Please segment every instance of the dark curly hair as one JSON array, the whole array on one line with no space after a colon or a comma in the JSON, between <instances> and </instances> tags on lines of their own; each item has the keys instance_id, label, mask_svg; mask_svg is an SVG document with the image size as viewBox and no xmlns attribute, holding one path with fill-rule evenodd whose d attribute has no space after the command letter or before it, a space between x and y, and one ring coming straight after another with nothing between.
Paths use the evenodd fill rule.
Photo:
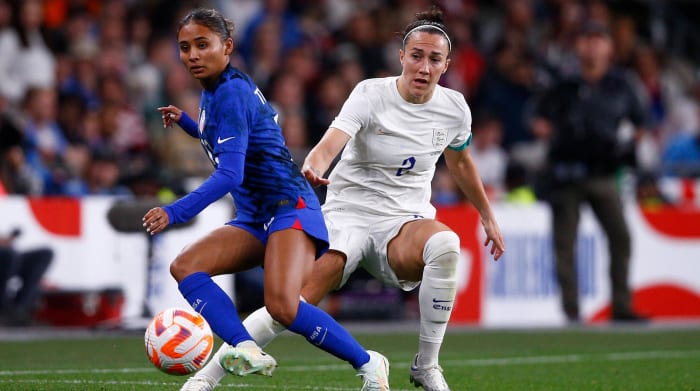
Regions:
<instances>
[{"instance_id":1,"label":"dark curly hair","mask_svg":"<svg viewBox=\"0 0 700 391\"><path fill-rule=\"evenodd\" d=\"M405 45L410 35L417 31L423 31L434 34L440 34L444 36L448 43L449 50L451 51L451 41L450 34L444 23L443 13L437 6L433 6L430 10L417 13L414 21L406 26L403 32L402 49L405 49Z\"/></svg>"}]
</instances>

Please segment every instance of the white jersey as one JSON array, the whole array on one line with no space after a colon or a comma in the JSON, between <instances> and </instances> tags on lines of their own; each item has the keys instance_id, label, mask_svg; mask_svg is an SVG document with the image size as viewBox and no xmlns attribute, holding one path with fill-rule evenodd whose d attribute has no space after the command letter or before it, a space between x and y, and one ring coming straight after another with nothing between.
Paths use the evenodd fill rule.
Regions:
<instances>
[{"instance_id":1,"label":"white jersey","mask_svg":"<svg viewBox=\"0 0 700 391\"><path fill-rule=\"evenodd\" d=\"M422 104L412 104L403 99L398 92L397 76L365 80L357 85L330 126L346 133L351 137L330 177L324 211L349 209L363 214L393 216L407 216L414 215L430 218L435 218L435 208L430 204L431 194L431 184L437 160L447 147L457 150L466 149L471 139L471 114L463 95L456 91L437 85L430 100Z\"/></svg>"}]
</instances>

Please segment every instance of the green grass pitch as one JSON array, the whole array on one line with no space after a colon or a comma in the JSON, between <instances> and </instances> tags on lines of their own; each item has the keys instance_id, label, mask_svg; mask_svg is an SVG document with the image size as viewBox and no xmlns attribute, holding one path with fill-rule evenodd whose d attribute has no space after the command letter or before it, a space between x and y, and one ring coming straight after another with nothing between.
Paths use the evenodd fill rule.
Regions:
<instances>
[{"instance_id":1,"label":"green grass pitch","mask_svg":"<svg viewBox=\"0 0 700 391\"><path fill-rule=\"evenodd\" d=\"M566 329L512 330L450 329L441 353L441 363L452 390L506 391L511 390L599 390L603 391L668 390L700 391L700 327L587 327ZM146 358L141 332L105 332L58 336L47 333L27 339L22 332L0 332L0 390L178 390L186 378L166 375L155 369ZM313 347L300 337L285 333L265 349L277 358L279 366L272 377L250 375L242 378L227 376L217 390L359 390L361 383L350 366ZM383 352L391 362L391 388L396 391L416 390L408 381L409 362L416 350L417 334L404 327L394 332L390 326L349 328L366 347Z\"/></svg>"}]
</instances>

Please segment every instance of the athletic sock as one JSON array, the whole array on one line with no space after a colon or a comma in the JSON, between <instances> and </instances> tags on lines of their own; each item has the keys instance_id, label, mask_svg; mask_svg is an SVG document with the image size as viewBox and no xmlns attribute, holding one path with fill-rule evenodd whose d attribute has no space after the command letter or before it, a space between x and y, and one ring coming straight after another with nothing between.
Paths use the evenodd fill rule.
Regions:
<instances>
[{"instance_id":1,"label":"athletic sock","mask_svg":"<svg viewBox=\"0 0 700 391\"><path fill-rule=\"evenodd\" d=\"M416 363L419 368L428 368L436 366L438 363L439 352L441 347L441 343L427 342L429 341L419 340L419 352Z\"/></svg>"},{"instance_id":2,"label":"athletic sock","mask_svg":"<svg viewBox=\"0 0 700 391\"><path fill-rule=\"evenodd\" d=\"M284 331L286 327L273 319L265 307L261 307L244 319L243 324L246 329L260 347L264 347L270 343L275 337Z\"/></svg>"},{"instance_id":3,"label":"athletic sock","mask_svg":"<svg viewBox=\"0 0 700 391\"><path fill-rule=\"evenodd\" d=\"M237 313L235 306L230 298L211 278L207 273L201 272L196 272L186 277L179 283L178 288L190 305L205 318L214 332L223 340L233 346L245 340L253 340L243 325Z\"/></svg>"},{"instance_id":4,"label":"athletic sock","mask_svg":"<svg viewBox=\"0 0 700 391\"><path fill-rule=\"evenodd\" d=\"M443 231L435 234L428 239L424 248L423 258L425 263L419 294L420 322L418 366L423 367L431 367L438 364L438 355L447 327L456 294L456 267L459 256L459 237L452 231Z\"/></svg>"},{"instance_id":5,"label":"athletic sock","mask_svg":"<svg viewBox=\"0 0 700 391\"><path fill-rule=\"evenodd\" d=\"M288 328L291 331L304 336L311 343L317 346L323 350L350 363L356 369L360 367L369 361L369 355L363 347L339 324L325 312L314 306L300 301L296 318Z\"/></svg>"}]
</instances>

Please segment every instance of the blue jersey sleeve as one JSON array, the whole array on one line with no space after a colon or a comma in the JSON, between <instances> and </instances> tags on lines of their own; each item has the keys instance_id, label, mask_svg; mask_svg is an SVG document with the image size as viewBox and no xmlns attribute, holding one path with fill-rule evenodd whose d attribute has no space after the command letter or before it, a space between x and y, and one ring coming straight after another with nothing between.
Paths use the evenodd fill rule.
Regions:
<instances>
[{"instance_id":1,"label":"blue jersey sleeve","mask_svg":"<svg viewBox=\"0 0 700 391\"><path fill-rule=\"evenodd\" d=\"M205 208L225 195L241 184L243 180L243 172L245 155L238 153L232 153L223 153L218 156L219 163L217 168L208 179L197 188L184 197L167 206L163 207L168 215L170 224L175 224L188 221L198 214Z\"/></svg>"},{"instance_id":2,"label":"blue jersey sleeve","mask_svg":"<svg viewBox=\"0 0 700 391\"><path fill-rule=\"evenodd\" d=\"M189 117L187 113L183 111L181 115L180 121L178 123L181 128L187 133L191 136L197 138L199 137L198 132L198 126L196 122L190 117Z\"/></svg>"}]
</instances>

